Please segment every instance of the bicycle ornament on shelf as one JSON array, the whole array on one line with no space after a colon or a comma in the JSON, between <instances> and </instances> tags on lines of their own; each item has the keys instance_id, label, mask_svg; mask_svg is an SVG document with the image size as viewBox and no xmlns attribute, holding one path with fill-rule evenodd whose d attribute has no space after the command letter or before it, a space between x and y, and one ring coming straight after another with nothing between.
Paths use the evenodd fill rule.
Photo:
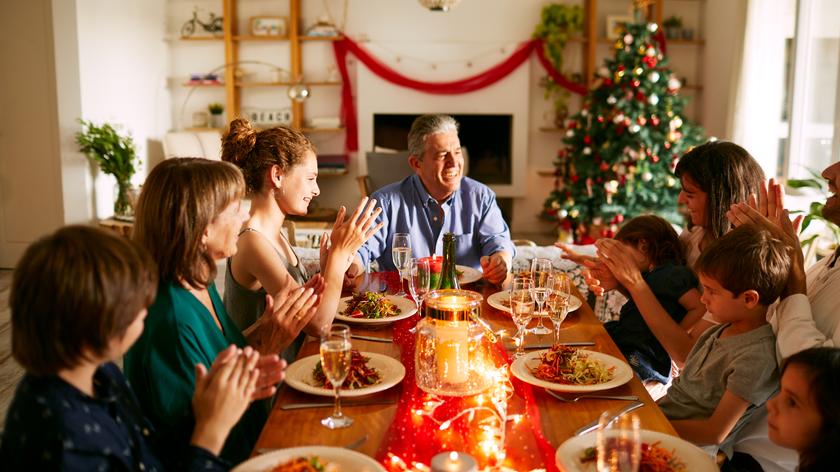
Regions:
<instances>
[{"instance_id":1,"label":"bicycle ornament on shelf","mask_svg":"<svg viewBox=\"0 0 840 472\"><path fill-rule=\"evenodd\" d=\"M181 29L181 37L190 37L195 34L198 26L202 27L204 32L208 33L211 35L220 35L223 30L223 17L219 16L217 17L213 12L209 12L209 19L205 22L201 21L198 16L198 7L193 12L192 18L186 22Z\"/></svg>"}]
</instances>

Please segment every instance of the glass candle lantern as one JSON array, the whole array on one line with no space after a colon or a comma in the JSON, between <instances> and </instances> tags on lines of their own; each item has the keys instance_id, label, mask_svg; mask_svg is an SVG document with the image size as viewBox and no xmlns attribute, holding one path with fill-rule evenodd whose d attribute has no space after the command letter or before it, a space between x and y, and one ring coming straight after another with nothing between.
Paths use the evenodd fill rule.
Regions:
<instances>
[{"instance_id":1,"label":"glass candle lantern","mask_svg":"<svg viewBox=\"0 0 840 472\"><path fill-rule=\"evenodd\" d=\"M421 319L417 326L417 339L415 357L415 374L418 387L427 392L440 395L455 396L473 395L481 392L488 388L491 380L487 373L491 365L482 342L484 330L475 320L480 314L482 295L472 291L447 289L449 290L433 290L425 300L425 318Z\"/></svg>"}]
</instances>

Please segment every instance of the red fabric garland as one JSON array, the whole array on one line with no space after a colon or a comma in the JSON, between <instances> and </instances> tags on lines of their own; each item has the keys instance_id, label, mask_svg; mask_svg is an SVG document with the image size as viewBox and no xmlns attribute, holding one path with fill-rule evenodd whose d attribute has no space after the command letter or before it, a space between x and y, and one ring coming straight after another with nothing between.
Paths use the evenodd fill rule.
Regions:
<instances>
[{"instance_id":1,"label":"red fabric garland","mask_svg":"<svg viewBox=\"0 0 840 472\"><path fill-rule=\"evenodd\" d=\"M445 82L426 82L413 79L399 73L368 53L359 44L346 37L333 43L335 57L342 79L342 92L341 117L345 125L346 137L345 147L348 152L358 151L357 120L346 62L347 54L351 52L367 67L378 76L396 85L431 94L460 94L475 91L493 84L504 78L520 66L530 55L536 49L540 62L554 81L574 93L582 95L586 94L586 88L569 80L555 69L544 55L543 41L539 39L530 40L519 46L513 54L502 62L481 73L460 80Z\"/></svg>"}]
</instances>

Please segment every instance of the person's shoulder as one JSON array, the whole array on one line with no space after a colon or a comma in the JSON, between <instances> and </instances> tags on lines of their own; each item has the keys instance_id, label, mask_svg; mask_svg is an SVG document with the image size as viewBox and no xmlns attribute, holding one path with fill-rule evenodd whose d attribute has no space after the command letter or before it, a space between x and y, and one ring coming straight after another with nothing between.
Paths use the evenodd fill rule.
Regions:
<instances>
[{"instance_id":1,"label":"person's shoulder","mask_svg":"<svg viewBox=\"0 0 840 472\"><path fill-rule=\"evenodd\" d=\"M684 291L697 286L698 282L695 275L692 270L685 265L676 263L673 261L668 261L661 264L655 268L648 274L647 278L659 284L666 285L675 289Z\"/></svg>"}]
</instances>

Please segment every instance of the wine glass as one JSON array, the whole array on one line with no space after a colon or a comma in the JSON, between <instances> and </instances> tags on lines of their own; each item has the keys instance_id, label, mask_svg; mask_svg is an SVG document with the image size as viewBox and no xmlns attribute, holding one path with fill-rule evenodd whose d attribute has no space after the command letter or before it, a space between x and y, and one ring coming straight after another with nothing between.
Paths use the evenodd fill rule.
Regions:
<instances>
[{"instance_id":1,"label":"wine glass","mask_svg":"<svg viewBox=\"0 0 840 472\"><path fill-rule=\"evenodd\" d=\"M333 386L335 398L333 414L321 420L321 424L330 429L345 428L352 424L353 420L342 413L340 402L340 388L350 371L351 357L350 329L348 325L340 324L335 324L330 327L329 331L321 336L320 345L320 354L322 369L326 377Z\"/></svg>"},{"instance_id":2,"label":"wine glass","mask_svg":"<svg viewBox=\"0 0 840 472\"><path fill-rule=\"evenodd\" d=\"M560 271L553 273L549 284L550 292L546 301L548 306L548 311L549 317L554 327L554 344L558 344L560 341L559 337L561 324L565 319L568 313L570 297L570 281L568 275Z\"/></svg>"},{"instance_id":3,"label":"wine glass","mask_svg":"<svg viewBox=\"0 0 840 472\"><path fill-rule=\"evenodd\" d=\"M538 320L537 326L531 329L530 332L539 335L548 334L552 331L543 325L542 320L542 314L543 306L550 290L548 284L552 271L552 264L551 260L544 258L536 258L532 261L531 270L531 276L533 283L530 293L537 306L537 311L536 316Z\"/></svg>"},{"instance_id":4,"label":"wine glass","mask_svg":"<svg viewBox=\"0 0 840 472\"><path fill-rule=\"evenodd\" d=\"M517 328L517 347L513 358L518 358L524 355L524 344L526 328L533 315L534 302L530 293L534 282L529 278L515 277L510 287L509 298L512 318Z\"/></svg>"},{"instance_id":5,"label":"wine glass","mask_svg":"<svg viewBox=\"0 0 840 472\"><path fill-rule=\"evenodd\" d=\"M409 290L417 305L418 312L420 311L422 303L430 289L431 272L428 259L412 259L409 264L408 272L409 286Z\"/></svg>"},{"instance_id":6,"label":"wine glass","mask_svg":"<svg viewBox=\"0 0 840 472\"><path fill-rule=\"evenodd\" d=\"M403 281L404 273L412 256L410 237L408 233L395 233L392 239L392 256L394 264L400 275L400 287L397 296L405 296L406 293L403 288Z\"/></svg>"},{"instance_id":7,"label":"wine glass","mask_svg":"<svg viewBox=\"0 0 840 472\"><path fill-rule=\"evenodd\" d=\"M640 424L638 415L632 414L626 414L615 417L614 413L606 411L599 417L599 425L596 431L596 467L599 472L637 472L640 466L641 454Z\"/></svg>"}]
</instances>

